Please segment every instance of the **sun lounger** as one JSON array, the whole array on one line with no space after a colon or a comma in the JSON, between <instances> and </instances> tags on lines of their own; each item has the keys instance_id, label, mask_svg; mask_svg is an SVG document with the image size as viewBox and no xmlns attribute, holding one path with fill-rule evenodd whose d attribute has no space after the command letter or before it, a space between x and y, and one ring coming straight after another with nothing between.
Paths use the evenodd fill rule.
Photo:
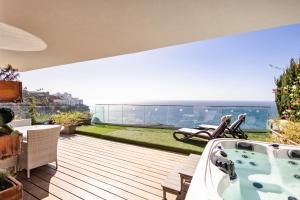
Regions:
<instances>
[{"instance_id":1,"label":"sun lounger","mask_svg":"<svg viewBox=\"0 0 300 200\"><path fill-rule=\"evenodd\" d=\"M210 129L202 130L190 128L182 128L177 130L173 133L173 137L177 140L184 141L186 141L193 137L196 137L209 140L217 138L224 137L225 133L224 133L228 125L229 125L228 122L230 122L231 116L232 115L226 115L221 118L221 121L219 125L216 129ZM183 137L178 137L178 135L180 135Z\"/></svg>"},{"instance_id":2,"label":"sun lounger","mask_svg":"<svg viewBox=\"0 0 300 200\"><path fill-rule=\"evenodd\" d=\"M215 125L205 124L200 124L202 125L198 125L196 128L196 129L203 130L207 130L212 129L213 130L217 129L219 125ZM231 120L231 118L229 118L227 122L228 126L230 124ZM227 115L223 115L225 116L221 117L220 124L221 122L221 120Z\"/></svg>"},{"instance_id":3,"label":"sun lounger","mask_svg":"<svg viewBox=\"0 0 300 200\"><path fill-rule=\"evenodd\" d=\"M248 137L240 127L245 121L246 117L246 114L240 114L236 120L226 129L225 133L228 134L232 135L232 137L242 139L247 139ZM202 130L206 130L211 129L209 130L214 130L219 126L211 125L202 124L197 127L197 129Z\"/></svg>"},{"instance_id":4,"label":"sun lounger","mask_svg":"<svg viewBox=\"0 0 300 200\"><path fill-rule=\"evenodd\" d=\"M241 127L242 123L244 123L246 119L246 114L240 114L235 122L230 125L228 129L229 134L231 134L234 138L238 137L236 138L243 139L247 139L248 137L245 133L240 127Z\"/></svg>"}]
</instances>

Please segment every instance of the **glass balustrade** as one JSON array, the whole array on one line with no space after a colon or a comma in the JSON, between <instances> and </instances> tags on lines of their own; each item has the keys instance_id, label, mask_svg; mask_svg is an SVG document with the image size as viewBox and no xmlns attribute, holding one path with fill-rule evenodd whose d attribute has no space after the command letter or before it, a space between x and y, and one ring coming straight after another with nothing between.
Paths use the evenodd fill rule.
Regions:
<instances>
[{"instance_id":1,"label":"glass balustrade","mask_svg":"<svg viewBox=\"0 0 300 200\"><path fill-rule=\"evenodd\" d=\"M180 105L145 105L123 104L97 104L95 107L95 112L92 120L96 123L105 123L127 125L163 126L180 127L187 127L191 128L201 124L207 124L218 125L221 117L224 115L232 115L232 121L236 120L238 115L245 112L247 115L246 122L243 124L243 128L255 130L265 130L267 121L272 117L272 108L267 106L202 106Z\"/></svg>"}]
</instances>

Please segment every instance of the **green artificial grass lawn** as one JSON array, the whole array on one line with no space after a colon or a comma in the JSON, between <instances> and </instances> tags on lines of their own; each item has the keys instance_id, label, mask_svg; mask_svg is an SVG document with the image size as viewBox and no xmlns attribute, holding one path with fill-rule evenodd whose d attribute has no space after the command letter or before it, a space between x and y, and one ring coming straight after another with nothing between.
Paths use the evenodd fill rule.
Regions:
<instances>
[{"instance_id":1,"label":"green artificial grass lawn","mask_svg":"<svg viewBox=\"0 0 300 200\"><path fill-rule=\"evenodd\" d=\"M88 126L81 126L77 128L76 132L79 134L87 135L95 137L117 141L149 147L161 149L178 152L186 154L192 153L201 154L203 150L207 143L207 141L202 139L194 138L189 141L185 142L177 141L173 138L173 134L174 130L167 129L149 128L144 128L128 127L108 125L92 125ZM265 141L268 137L268 133L260 132L262 133L247 133L250 140L254 140Z\"/></svg>"}]
</instances>

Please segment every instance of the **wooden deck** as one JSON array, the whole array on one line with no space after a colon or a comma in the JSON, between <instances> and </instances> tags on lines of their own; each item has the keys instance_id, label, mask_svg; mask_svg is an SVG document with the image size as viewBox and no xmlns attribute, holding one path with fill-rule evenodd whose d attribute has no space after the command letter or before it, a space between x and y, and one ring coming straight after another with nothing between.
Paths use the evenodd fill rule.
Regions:
<instances>
[{"instance_id":1,"label":"wooden deck","mask_svg":"<svg viewBox=\"0 0 300 200\"><path fill-rule=\"evenodd\" d=\"M85 199L89 200L100 199L130 199L132 200L139 199L162 200L162 195L161 182L165 179L169 172L187 157L179 154L126 144L79 135L69 137L61 137L59 142L58 157L59 168L56 172L54 164L50 164L31 171L31 178L27 180L25 170L19 175L18 179L23 183L24 189L24 200L49 199L59 199L70 200ZM168 199L176 199L171 195L167 195Z\"/></svg>"}]
</instances>

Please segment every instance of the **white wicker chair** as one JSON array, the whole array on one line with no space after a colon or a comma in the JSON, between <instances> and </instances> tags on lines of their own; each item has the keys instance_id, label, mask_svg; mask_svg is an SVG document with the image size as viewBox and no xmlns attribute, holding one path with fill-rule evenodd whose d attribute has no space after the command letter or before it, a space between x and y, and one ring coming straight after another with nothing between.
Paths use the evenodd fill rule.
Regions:
<instances>
[{"instance_id":1,"label":"white wicker chair","mask_svg":"<svg viewBox=\"0 0 300 200\"><path fill-rule=\"evenodd\" d=\"M20 158L20 169L27 169L27 177L30 178L30 170L34 168L42 166L52 162L56 162L56 169L57 167L57 148L59 136L61 127L59 126L49 128L40 130L27 130L27 141L22 141L22 152Z\"/></svg>"}]
</instances>

